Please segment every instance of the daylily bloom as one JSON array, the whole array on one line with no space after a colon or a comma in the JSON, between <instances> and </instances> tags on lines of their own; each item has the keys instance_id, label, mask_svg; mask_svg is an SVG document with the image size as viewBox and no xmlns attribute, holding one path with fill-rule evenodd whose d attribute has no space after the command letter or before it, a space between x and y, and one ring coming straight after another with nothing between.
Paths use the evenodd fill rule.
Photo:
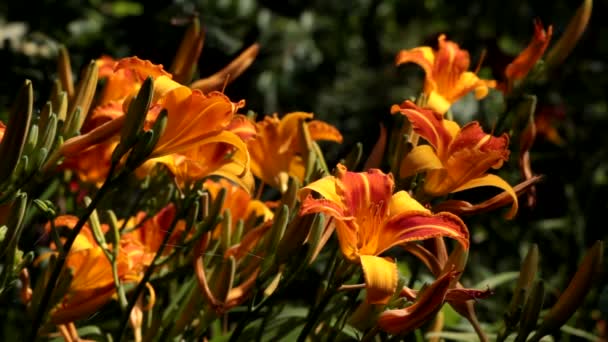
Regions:
<instances>
[{"instance_id":1,"label":"daylily bloom","mask_svg":"<svg viewBox=\"0 0 608 342\"><path fill-rule=\"evenodd\" d=\"M535 28L534 36L527 47L506 67L505 72L506 84L500 84L499 87L502 91L506 92L510 91L515 81L523 79L527 75L537 62L543 55L550 42L552 35L552 26L549 26L546 31L539 19L534 22Z\"/></svg>"},{"instance_id":2,"label":"daylily bloom","mask_svg":"<svg viewBox=\"0 0 608 342\"><path fill-rule=\"evenodd\" d=\"M212 198L216 198L221 189L226 189L226 194L221 211L222 213L229 209L231 216L233 229L236 227L239 220L247 221L252 215L257 218L261 218L262 222L266 222L272 219L273 214L267 206L261 201L253 199L251 195L241 187L236 186L226 179L220 179L216 182L208 179L202 186L210 193ZM218 225L211 236L215 239L219 238L221 231L221 225Z\"/></svg>"},{"instance_id":3,"label":"daylily bloom","mask_svg":"<svg viewBox=\"0 0 608 342\"><path fill-rule=\"evenodd\" d=\"M398 278L396 265L392 259L378 256L391 247L414 241L418 241L434 237L449 237L455 239L467 250L469 245L469 234L466 225L455 215L444 212L433 214L404 191L399 191L393 195L394 183L392 175L375 169L360 173L348 172L344 166L338 164L336 176L328 176L312 183L300 190L299 195L302 202L300 215L320 212L334 218L341 250L346 259L352 262L361 264L365 277L368 303L386 303L395 291ZM321 195L322 199L315 199L310 192L315 192Z\"/></svg>"},{"instance_id":4,"label":"daylily bloom","mask_svg":"<svg viewBox=\"0 0 608 342\"><path fill-rule=\"evenodd\" d=\"M427 106L442 114L446 112L453 103L471 91L474 91L477 99L483 99L488 93L488 89L496 86L496 81L479 79L475 73L468 71L470 61L469 54L466 50L462 50L455 42L449 41L443 34L438 37L438 50L427 46L419 47L413 49L400 51L396 57L396 65L413 62L417 64L424 69L425 73L424 93L428 96Z\"/></svg>"},{"instance_id":5,"label":"daylily bloom","mask_svg":"<svg viewBox=\"0 0 608 342\"><path fill-rule=\"evenodd\" d=\"M111 299L117 293L113 278L112 267L102 249L94 240L91 229L85 225L72 246L66 258L65 269L70 269L72 273L72 280L67 293L59 304L51 310L51 321L55 324L66 324L85 317L95 312ZM123 282L137 282L141 274L142 265L129 259L129 254L119 252L117 262L119 279ZM60 216L55 219L55 226L66 226L70 228L75 226L79 218L72 216ZM107 230L107 226L103 225L101 230Z\"/></svg>"},{"instance_id":6,"label":"daylily bloom","mask_svg":"<svg viewBox=\"0 0 608 342\"><path fill-rule=\"evenodd\" d=\"M62 147L62 151L69 157L65 166L80 166L84 172L80 177L87 180L103 181L109 167L109 158L90 162L85 162L100 155L93 155L87 150L97 147L102 156L108 156L118 141L118 134L124 121L124 108L134 94L129 92L137 91L146 76L151 75L155 78L152 105L145 120L144 129L149 129L158 116L161 108L166 109L168 114L165 130L153 150L150 159L139 173L147 173L155 163L164 163L181 180L195 180L214 173L239 181L248 174L249 158L245 144L239 136L231 132L231 128L242 131L242 127L234 124L242 124L243 120L235 119L236 110L243 106L244 102L234 103L223 94L215 92L206 95L197 90L193 90L172 80L171 75L162 70L162 67L134 57L118 61L113 69L119 80L129 76L126 87L120 83L115 86L122 89L107 92L111 100L107 103L100 105L91 118L99 125L87 133L69 140ZM101 171L97 171L87 165L106 166ZM252 180L242 182L251 187ZM81 153L85 153L83 160L78 160ZM251 125L250 132L255 129Z\"/></svg>"},{"instance_id":7,"label":"daylily bloom","mask_svg":"<svg viewBox=\"0 0 608 342\"><path fill-rule=\"evenodd\" d=\"M305 173L305 150L303 133L300 123L313 117L313 113L292 112L279 119L277 115L266 116L263 121L257 123L258 136L247 144L251 159L251 169L254 175L261 179L265 183L277 188L282 192L287 191L287 183L289 176L297 178L302 183ZM306 124L312 141L325 140L342 143L342 136L336 128L322 121L314 120Z\"/></svg>"},{"instance_id":8,"label":"daylily bloom","mask_svg":"<svg viewBox=\"0 0 608 342\"><path fill-rule=\"evenodd\" d=\"M424 187L425 193L432 196L442 196L446 194L483 186L490 186L497 187L509 193L513 199L513 204L507 217L514 216L518 207L517 196L510 185L497 175L487 173L489 168L499 169L508 158L510 153L508 149L509 137L506 133L498 137L484 133L478 122L471 122L461 128L456 122L445 119L440 115L429 109L423 109L417 106L410 101L406 101L399 106L395 105L390 109L392 113L400 113L406 116L412 124L414 131L428 141L430 145L420 145L413 148L403 160L400 169L400 177L407 177L412 176L420 172L426 172Z\"/></svg>"}]
</instances>

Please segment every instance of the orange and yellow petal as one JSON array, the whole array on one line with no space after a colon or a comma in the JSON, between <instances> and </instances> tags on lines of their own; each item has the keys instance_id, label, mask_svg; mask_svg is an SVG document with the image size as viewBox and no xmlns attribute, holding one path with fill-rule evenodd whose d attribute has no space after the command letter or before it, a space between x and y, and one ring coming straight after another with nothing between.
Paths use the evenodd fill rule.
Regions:
<instances>
[{"instance_id":1,"label":"orange and yellow petal","mask_svg":"<svg viewBox=\"0 0 608 342\"><path fill-rule=\"evenodd\" d=\"M396 264L388 258L366 255L360 255L360 261L365 279L367 293L366 298L367 302L371 304L386 304L396 291L398 279L398 273Z\"/></svg>"},{"instance_id":2,"label":"orange and yellow petal","mask_svg":"<svg viewBox=\"0 0 608 342\"><path fill-rule=\"evenodd\" d=\"M550 42L552 35L552 26L549 26L546 31L541 22L538 20L534 22L534 35L528 46L509 64L505 70L505 76L510 82L524 78L534 66L538 60L542 57L546 49Z\"/></svg>"},{"instance_id":3,"label":"orange and yellow petal","mask_svg":"<svg viewBox=\"0 0 608 342\"><path fill-rule=\"evenodd\" d=\"M466 251L469 246L469 234L468 229L464 223L458 216L445 212L434 214L428 212L412 211L407 211L392 217L386 222L379 239L376 255L394 246L413 241L419 241L437 237L446 237L454 239L460 243Z\"/></svg>"},{"instance_id":4,"label":"orange and yellow petal","mask_svg":"<svg viewBox=\"0 0 608 342\"><path fill-rule=\"evenodd\" d=\"M402 309L387 310L380 314L378 321L378 325L382 330L392 334L403 334L413 331L432 318L442 306L444 302L449 289L451 280L455 277L457 272L448 272L420 292L414 304Z\"/></svg>"}]
</instances>

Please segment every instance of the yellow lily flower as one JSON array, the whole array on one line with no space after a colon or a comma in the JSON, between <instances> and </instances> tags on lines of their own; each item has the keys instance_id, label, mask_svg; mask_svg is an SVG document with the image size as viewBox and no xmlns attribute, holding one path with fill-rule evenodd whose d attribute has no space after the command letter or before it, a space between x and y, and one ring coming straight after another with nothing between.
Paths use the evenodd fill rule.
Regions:
<instances>
[{"instance_id":1,"label":"yellow lily flower","mask_svg":"<svg viewBox=\"0 0 608 342\"><path fill-rule=\"evenodd\" d=\"M292 112L279 119L276 114L272 116L266 116L263 121L257 123L258 136L250 141L247 145L251 158L251 169L254 175L261 179L265 183L277 188L282 192L286 191L289 176L297 178L302 183L305 173L305 167L303 139L303 133L299 122L313 118L313 113L297 112ZM336 128L322 121L314 120L307 123L311 139L315 141L326 140L342 143L342 136Z\"/></svg>"},{"instance_id":2,"label":"yellow lily flower","mask_svg":"<svg viewBox=\"0 0 608 342\"><path fill-rule=\"evenodd\" d=\"M342 164L337 166L337 176L328 176L312 183L300 190L299 195L302 202L300 215L320 212L334 218L341 250L346 259L352 262L361 264L365 278L367 293L367 301L371 303L386 303L396 290L398 277L396 265L392 259L378 256L389 248L409 242L422 240L434 237L449 237L457 240L467 250L469 246L469 234L466 226L458 216L444 212L433 214L403 190L393 194L394 182L391 174L385 174L376 168L360 173L348 172ZM315 199L310 192L318 193L323 198Z\"/></svg>"},{"instance_id":3,"label":"yellow lily flower","mask_svg":"<svg viewBox=\"0 0 608 342\"><path fill-rule=\"evenodd\" d=\"M409 100L399 105L395 105L391 108L392 113L400 113L406 116L413 126L414 131L428 141L430 145L420 145L413 148L403 160L400 169L400 177L407 177L412 176L420 172L426 172L424 187L425 193L434 196L442 196L446 194L483 186L490 186L497 187L507 192L513 199L512 206L507 216L512 218L518 210L517 195L509 184L497 175L487 173L489 168L499 169L508 158L510 153L508 149L509 137L506 133L498 137L484 133L478 122L471 122L461 128L456 122L445 119L431 110L418 107Z\"/></svg>"},{"instance_id":4,"label":"yellow lily flower","mask_svg":"<svg viewBox=\"0 0 608 342\"><path fill-rule=\"evenodd\" d=\"M396 57L396 66L411 62L417 64L424 69L425 73L424 93L428 96L427 106L442 114L446 112L453 103L471 91L474 91L477 99L483 99L488 93L488 89L496 86L496 81L479 79L474 72L467 71L470 63L469 53L465 50L460 49L459 45L449 40L443 34L438 37L438 50L427 46L419 47L413 49L400 51Z\"/></svg>"}]
</instances>

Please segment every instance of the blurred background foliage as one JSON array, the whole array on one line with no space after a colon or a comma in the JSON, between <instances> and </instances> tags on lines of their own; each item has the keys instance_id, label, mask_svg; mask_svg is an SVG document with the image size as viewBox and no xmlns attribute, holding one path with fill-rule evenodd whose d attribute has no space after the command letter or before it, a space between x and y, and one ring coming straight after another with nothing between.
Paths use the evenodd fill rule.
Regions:
<instances>
[{"instance_id":1,"label":"blurred background foliage","mask_svg":"<svg viewBox=\"0 0 608 342\"><path fill-rule=\"evenodd\" d=\"M105 54L118 58L133 55L169 66L188 22L197 14L207 33L198 71L201 77L212 74L253 42L261 44L261 51L252 67L224 91L233 99L247 99L246 109L261 114L311 111L319 118L338 126L345 138L345 144L327 152L328 162L333 165L347 154L358 141L368 153L378 137L380 121L390 128L394 122L389 111L391 105L417 95L423 82L423 71L415 65L394 67L394 56L401 49L434 44L439 33L444 33L470 52L472 68L478 63L483 49L487 51L480 74L499 79L503 68L531 39L535 17L554 27L554 42L560 37L580 2L559 0L549 4L544 1L463 1L429 0L420 1L366 0L349 1L183 0L169 2L77 0L56 1L41 0L36 2L14 1L0 2L0 59L3 69L0 79L0 117L5 117L18 88L26 78L32 80L39 102L47 97L55 75L57 47L62 43L70 50L74 70L79 70L90 60ZM497 213L465 219L472 233L472 247L464 285L484 284L484 280L518 270L521 259L532 243L539 243L542 259L541 275L547 282L549 292L557 295L575 271L583 251L595 241L606 237L605 214L608 210L608 125L606 92L608 88L608 44L605 39L608 29L601 16L608 10L608 3L596 1L590 24L575 50L551 76L528 91L538 96L538 111L547 115L564 140L561 146L539 136L532 150L532 167L535 173L545 175L544 181L537 186L537 204L533 209L522 205L516 220L506 221ZM501 94L496 90L486 100L478 102L466 97L453 108L455 119L462 124L474 118L481 120L487 130L491 130L502 107ZM593 332L598 321L608 310L607 300L601 296L603 277L571 324ZM512 282L495 287L496 295L479 303L480 317L483 322L498 322L512 290ZM517 164L517 141L512 141L513 155L504 175L513 184L520 180Z\"/></svg>"}]
</instances>

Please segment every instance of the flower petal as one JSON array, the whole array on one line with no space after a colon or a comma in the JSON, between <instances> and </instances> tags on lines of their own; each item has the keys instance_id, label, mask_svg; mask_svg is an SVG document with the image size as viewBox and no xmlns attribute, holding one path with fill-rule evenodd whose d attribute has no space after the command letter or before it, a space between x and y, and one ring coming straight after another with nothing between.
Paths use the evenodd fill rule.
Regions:
<instances>
[{"instance_id":1,"label":"flower petal","mask_svg":"<svg viewBox=\"0 0 608 342\"><path fill-rule=\"evenodd\" d=\"M453 191L456 192L465 190L477 187L486 186L490 186L497 187L504 190L511 196L513 200L511 209L509 211L506 215L507 218L513 218L517 212L518 208L518 200L517 195L513 189L508 183L498 176L493 174L487 174L481 177L473 179L467 182Z\"/></svg>"},{"instance_id":2,"label":"flower petal","mask_svg":"<svg viewBox=\"0 0 608 342\"><path fill-rule=\"evenodd\" d=\"M407 211L390 218L385 224L378 242L378 253L397 245L412 241L418 241L436 237L449 237L458 241L465 249L469 249L469 233L467 228L463 221L458 217L450 213L444 212L433 214L427 212Z\"/></svg>"},{"instance_id":3,"label":"flower petal","mask_svg":"<svg viewBox=\"0 0 608 342\"><path fill-rule=\"evenodd\" d=\"M298 191L298 196L301 202L309 201L317 201L309 195L311 192L315 192L319 194L323 198L327 201L333 203L337 208L341 208L339 212L343 212L345 205L343 201L336 188L337 186L337 181L336 177L332 176L327 176L309 184ZM302 212L306 211L308 210L304 210L304 204L302 204ZM310 196L310 200L306 199Z\"/></svg>"},{"instance_id":4,"label":"flower petal","mask_svg":"<svg viewBox=\"0 0 608 342\"><path fill-rule=\"evenodd\" d=\"M337 169L339 182L337 184L337 194L343 197L343 202L353 216L362 217L367 215L373 206L377 206L377 211L374 215L381 217L385 215L388 209L394 186L394 182L392 174L386 174L378 169L370 169L366 172L349 172L343 165L338 164Z\"/></svg>"},{"instance_id":5,"label":"flower petal","mask_svg":"<svg viewBox=\"0 0 608 342\"><path fill-rule=\"evenodd\" d=\"M367 293L366 299L369 304L386 304L392 295L395 293L398 280L397 266L391 259L367 255L361 255L360 260L365 278Z\"/></svg>"},{"instance_id":6,"label":"flower petal","mask_svg":"<svg viewBox=\"0 0 608 342\"><path fill-rule=\"evenodd\" d=\"M407 63L413 63L417 64L424 69L427 79L432 79L433 75L433 66L435 62L435 53L431 47L424 46L408 50L401 50L397 55L395 59L395 64L399 65Z\"/></svg>"},{"instance_id":7,"label":"flower petal","mask_svg":"<svg viewBox=\"0 0 608 342\"><path fill-rule=\"evenodd\" d=\"M410 196L408 192L401 190L393 195L390 202L389 209L389 216L392 217L402 213L406 211L414 211L430 213L431 212L427 209L416 200Z\"/></svg>"},{"instance_id":8,"label":"flower petal","mask_svg":"<svg viewBox=\"0 0 608 342\"><path fill-rule=\"evenodd\" d=\"M457 272L448 272L422 291L421 292L414 304L402 309L388 310L380 314L378 322L380 329L392 334L403 334L415 330L431 319L444 303L445 297L448 291L451 280L455 277Z\"/></svg>"},{"instance_id":9,"label":"flower petal","mask_svg":"<svg viewBox=\"0 0 608 342\"><path fill-rule=\"evenodd\" d=\"M307 126L312 140L319 141L319 140L332 141L339 143L342 143L343 139L342 135L337 128L323 121L317 120L313 120L309 122L308 121Z\"/></svg>"},{"instance_id":10,"label":"flower petal","mask_svg":"<svg viewBox=\"0 0 608 342\"><path fill-rule=\"evenodd\" d=\"M552 26L549 26L546 32L541 22L538 20L534 22L534 35L528 46L509 64L505 70L505 75L510 82L524 78L542 56L544 53L552 37Z\"/></svg>"},{"instance_id":11,"label":"flower petal","mask_svg":"<svg viewBox=\"0 0 608 342\"><path fill-rule=\"evenodd\" d=\"M434 149L429 145L419 145L412 149L401 162L400 171L400 176L403 178L409 177L421 172L429 170L443 169L444 167L441 161L436 154Z\"/></svg>"},{"instance_id":12,"label":"flower petal","mask_svg":"<svg viewBox=\"0 0 608 342\"><path fill-rule=\"evenodd\" d=\"M391 109L391 113L399 112L407 117L414 129L414 131L428 141L435 149L439 157L442 158L443 154L447 152L447 148L452 138L451 134L442 124L443 119L441 115L434 112L433 110L420 108L412 102L408 100L398 106L394 105Z\"/></svg>"}]
</instances>

